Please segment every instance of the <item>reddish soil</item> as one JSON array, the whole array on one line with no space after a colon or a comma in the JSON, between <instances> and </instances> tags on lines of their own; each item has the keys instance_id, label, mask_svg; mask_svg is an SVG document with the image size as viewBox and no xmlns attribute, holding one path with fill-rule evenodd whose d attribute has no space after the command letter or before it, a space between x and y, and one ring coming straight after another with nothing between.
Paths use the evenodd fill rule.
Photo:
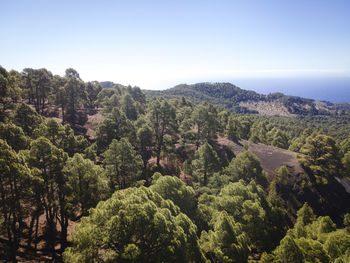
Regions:
<instances>
[{"instance_id":1,"label":"reddish soil","mask_svg":"<svg viewBox=\"0 0 350 263\"><path fill-rule=\"evenodd\" d=\"M84 126L84 129L85 127L87 131L86 134L91 139L93 139L95 130L96 130L99 123L104 119L103 115L99 112L96 112L98 113L92 115L88 115L88 119Z\"/></svg>"},{"instance_id":2,"label":"reddish soil","mask_svg":"<svg viewBox=\"0 0 350 263\"><path fill-rule=\"evenodd\" d=\"M19 248L17 252L17 258L18 262L52 262L51 258L50 253L45 246L44 234L44 230L46 225L46 219L44 214L39 217L38 231L37 250L34 250L34 240L33 240L30 248L27 247L27 238L22 238ZM0 236L0 262L5 262L7 261L2 261L3 257L1 256L6 254L8 248L6 245L7 240L5 236ZM75 226L79 224L79 222L69 221L68 225L67 234L68 234L67 239L69 243L71 240L71 234ZM61 230L60 226L58 222L56 222L57 227L57 231L60 232ZM24 222L28 225L30 224L30 218ZM58 243L56 247L57 252L60 248L60 245ZM24 229L24 235L27 235L28 229ZM32 235L33 239L34 239L34 232Z\"/></svg>"}]
</instances>

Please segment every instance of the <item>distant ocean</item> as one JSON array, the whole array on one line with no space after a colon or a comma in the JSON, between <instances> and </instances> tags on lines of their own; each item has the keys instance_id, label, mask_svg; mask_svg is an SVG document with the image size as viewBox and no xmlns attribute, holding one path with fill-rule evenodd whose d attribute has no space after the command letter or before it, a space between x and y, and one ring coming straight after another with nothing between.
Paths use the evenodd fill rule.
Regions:
<instances>
[{"instance_id":1,"label":"distant ocean","mask_svg":"<svg viewBox=\"0 0 350 263\"><path fill-rule=\"evenodd\" d=\"M332 78L241 78L226 80L229 82L243 89L256 91L258 93L263 94L267 94L275 92L280 92L289 95L298 96L308 98L320 101L341 102L346 102L350 103L350 77L346 78L342 77Z\"/></svg>"}]
</instances>

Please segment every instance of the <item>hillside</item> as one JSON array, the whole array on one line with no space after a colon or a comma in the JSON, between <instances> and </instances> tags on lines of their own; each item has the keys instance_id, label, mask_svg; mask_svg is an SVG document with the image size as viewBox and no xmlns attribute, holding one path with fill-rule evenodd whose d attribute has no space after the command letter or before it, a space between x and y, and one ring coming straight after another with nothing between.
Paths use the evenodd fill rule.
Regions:
<instances>
[{"instance_id":1,"label":"hillside","mask_svg":"<svg viewBox=\"0 0 350 263\"><path fill-rule=\"evenodd\" d=\"M163 92L167 97L181 99L147 98L140 88L111 83L83 82L75 69L66 69L66 76L54 76L45 69L26 69L22 72L8 72L0 67L4 91L0 96L0 179L2 192L0 206L0 261L10 262L96 262L126 262L124 255L135 252L135 262L224 262L220 256L232 257L223 250L227 246L243 248L238 262L254 262L278 250L287 232L296 231L295 242L299 242L299 233L313 242L315 230L320 235L321 245L329 253L329 243L338 246L332 241L326 241L325 237L345 232L350 222L349 192L350 158L350 115L332 116L332 104L276 94L266 96L243 90L228 83L185 85ZM173 244L180 244L180 254L169 260L168 256L158 260L153 260L160 253L151 249L156 246L168 255ZM329 107L327 115L289 117L307 112L311 113ZM235 237L224 246L217 239L228 235ZM228 110L260 114L234 114ZM108 244L119 244L122 253ZM300 226L304 214L310 218ZM264 115L282 115L287 117L263 116ZM149 237L149 233L156 233L155 238ZM192 244L180 242L191 239ZM86 261L84 254L87 250L89 255ZM107 260L104 255L114 256Z\"/></svg>"},{"instance_id":2,"label":"hillside","mask_svg":"<svg viewBox=\"0 0 350 263\"><path fill-rule=\"evenodd\" d=\"M274 93L267 95L259 94L253 91L242 89L230 83L198 83L193 85L181 84L169 89L160 91L144 90L144 93L149 97L157 97L161 96L169 99L185 97L195 103L199 103L204 101L221 106L237 113L257 113L263 115L271 116L275 115L280 116L317 115L332 115L350 113L350 105L347 103L340 103L320 102L310 99L303 98L295 96L288 96L281 93Z\"/></svg>"},{"instance_id":3,"label":"hillside","mask_svg":"<svg viewBox=\"0 0 350 263\"><path fill-rule=\"evenodd\" d=\"M337 178L325 186L312 183L312 186L304 186L306 181L311 182L314 180L313 176L308 175L306 171L302 168L295 152L259 143L255 143L245 140L241 140L234 142L224 137L218 137L217 142L219 146L229 146L233 147L236 156L243 150L243 145L247 146L249 150L255 154L259 160L264 171L268 173L271 178L276 178L278 169L284 164L288 170L288 184L280 187L281 194L286 206L290 220L294 222L296 211L300 208L304 202L308 202L313 208L317 215L328 215L338 224L342 224L342 218L344 213L349 213L350 209L348 205L350 201L349 184L349 180L345 177L341 179Z\"/></svg>"}]
</instances>

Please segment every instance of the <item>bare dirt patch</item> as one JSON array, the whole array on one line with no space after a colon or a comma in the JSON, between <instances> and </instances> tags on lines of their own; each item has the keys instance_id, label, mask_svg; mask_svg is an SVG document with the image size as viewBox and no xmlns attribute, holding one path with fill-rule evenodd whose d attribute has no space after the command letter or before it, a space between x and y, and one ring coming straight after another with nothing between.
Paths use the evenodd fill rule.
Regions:
<instances>
[{"instance_id":1,"label":"bare dirt patch","mask_svg":"<svg viewBox=\"0 0 350 263\"><path fill-rule=\"evenodd\" d=\"M100 112L96 112L98 113L92 115L88 115L88 119L84 126L84 129L85 127L87 131L86 133L86 137L87 135L90 139L94 139L94 133L97 128L98 124L102 121L103 121L104 117Z\"/></svg>"},{"instance_id":2,"label":"bare dirt patch","mask_svg":"<svg viewBox=\"0 0 350 263\"><path fill-rule=\"evenodd\" d=\"M267 172L272 175L276 175L279 168L284 165L288 168L289 174L293 175L297 175L304 172L298 161L297 157L297 153L283 149L272 146L259 143L258 144L244 140L239 140L238 142L234 142L230 140L226 137L218 137L217 142L220 145L224 145L233 147L235 155L239 154L242 150L244 145L247 145L249 150L255 154L259 159L261 163L262 168Z\"/></svg>"},{"instance_id":3,"label":"bare dirt patch","mask_svg":"<svg viewBox=\"0 0 350 263\"><path fill-rule=\"evenodd\" d=\"M280 116L294 116L294 114L291 114L288 110L283 104L282 102L276 101L271 102L265 101L247 101L245 102L241 102L240 101L239 106L248 108L250 110L254 110L260 112L258 113L262 115L273 116L277 115Z\"/></svg>"}]
</instances>

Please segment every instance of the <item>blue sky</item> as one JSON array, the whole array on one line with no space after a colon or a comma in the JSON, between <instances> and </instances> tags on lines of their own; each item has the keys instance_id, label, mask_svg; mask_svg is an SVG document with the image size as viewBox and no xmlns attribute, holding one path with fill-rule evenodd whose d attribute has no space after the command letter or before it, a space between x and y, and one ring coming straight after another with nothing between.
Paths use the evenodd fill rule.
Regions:
<instances>
[{"instance_id":1,"label":"blue sky","mask_svg":"<svg viewBox=\"0 0 350 263\"><path fill-rule=\"evenodd\" d=\"M328 0L294 0L190 1L146 1L109 1L105 0L85 1L36 1L0 0L0 64L7 69L21 70L26 67L38 68L45 67L55 74L63 75L66 68L72 67L76 69L84 80L110 80L118 83L136 85L146 89L158 89L167 88L179 83L203 81L217 81L237 78L350 77L350 1Z\"/></svg>"}]
</instances>

